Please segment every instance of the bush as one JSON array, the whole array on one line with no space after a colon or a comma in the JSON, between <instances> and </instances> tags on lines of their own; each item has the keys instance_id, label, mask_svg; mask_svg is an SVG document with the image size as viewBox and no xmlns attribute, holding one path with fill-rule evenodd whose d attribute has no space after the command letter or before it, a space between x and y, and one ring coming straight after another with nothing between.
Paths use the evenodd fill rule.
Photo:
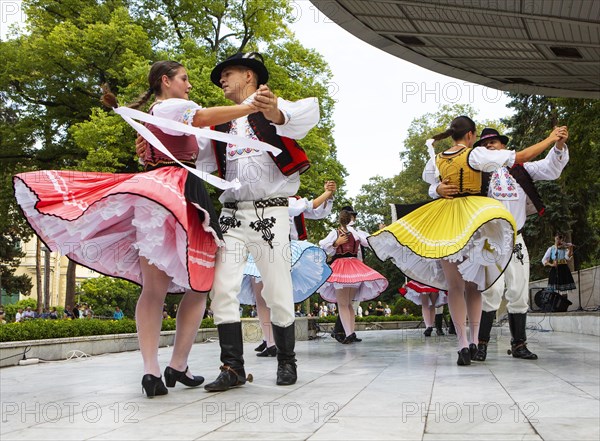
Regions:
<instances>
[{"instance_id":1,"label":"bush","mask_svg":"<svg viewBox=\"0 0 600 441\"><path fill-rule=\"evenodd\" d=\"M396 321L414 321L421 320L421 316L407 315L393 315L388 317L384 316L376 316L356 317L356 322L365 322L369 323L373 322ZM337 315L330 315L325 317L317 318L317 322L322 323L334 323L337 319Z\"/></svg>"},{"instance_id":2,"label":"bush","mask_svg":"<svg viewBox=\"0 0 600 441\"><path fill-rule=\"evenodd\" d=\"M36 319L18 323L10 323L0 326L0 342L35 340L58 338L64 338L85 336L136 333L136 328L135 321L131 319L113 320L84 319L66 320L55 320ZM163 321L162 331L175 330L176 319L168 319ZM202 321L201 328L210 328L214 327L214 322L212 318L207 318Z\"/></svg>"},{"instance_id":3,"label":"bush","mask_svg":"<svg viewBox=\"0 0 600 441\"><path fill-rule=\"evenodd\" d=\"M403 309L406 308L408 313L412 315L418 316L422 316L422 309L421 305L418 305L411 301L401 296L396 302L391 309L392 309L392 314L396 314L400 315L403 314Z\"/></svg>"}]
</instances>

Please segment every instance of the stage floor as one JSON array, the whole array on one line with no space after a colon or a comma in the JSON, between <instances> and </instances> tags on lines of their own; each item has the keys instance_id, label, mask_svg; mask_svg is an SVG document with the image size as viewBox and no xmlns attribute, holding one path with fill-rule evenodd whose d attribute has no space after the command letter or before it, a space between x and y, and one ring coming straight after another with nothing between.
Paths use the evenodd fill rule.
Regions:
<instances>
[{"instance_id":1,"label":"stage floor","mask_svg":"<svg viewBox=\"0 0 600 441\"><path fill-rule=\"evenodd\" d=\"M299 379L296 385L285 387L275 385L276 359L255 357L254 344L244 345L247 371L254 375L254 383L222 393L208 393L201 388L189 389L179 384L165 396L148 399L141 392L142 363L139 352L120 353L75 360L0 369L0 398L2 410L1 440L192 440L196 439L335 440L588 440L598 440L600 436L600 342L597 336L529 330L529 348L540 356L537 361L517 360L506 354L510 339L507 328L494 328L487 361L466 367L456 366L455 336L425 338L420 329L359 332L362 342L343 346L328 336L296 343ZM209 342L194 345L189 363L195 375L204 375L210 382L218 375L219 343ZM172 348L161 348L159 354L162 367L167 366Z\"/></svg>"}]
</instances>

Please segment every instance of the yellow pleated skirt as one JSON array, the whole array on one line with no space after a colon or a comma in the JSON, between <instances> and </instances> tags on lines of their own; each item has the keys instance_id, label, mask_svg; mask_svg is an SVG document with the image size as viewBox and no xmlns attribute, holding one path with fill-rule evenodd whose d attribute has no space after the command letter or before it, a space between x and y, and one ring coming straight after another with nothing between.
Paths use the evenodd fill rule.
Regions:
<instances>
[{"instance_id":1,"label":"yellow pleated skirt","mask_svg":"<svg viewBox=\"0 0 600 441\"><path fill-rule=\"evenodd\" d=\"M470 196L450 199L438 199L421 206L368 238L369 244L379 259L384 260L391 259L407 277L440 289L447 289L440 262L442 259L457 263L464 280L476 283L480 290L487 289L502 273L510 261L516 237L516 225L513 217L500 202L490 198L481 196Z\"/></svg>"}]
</instances>

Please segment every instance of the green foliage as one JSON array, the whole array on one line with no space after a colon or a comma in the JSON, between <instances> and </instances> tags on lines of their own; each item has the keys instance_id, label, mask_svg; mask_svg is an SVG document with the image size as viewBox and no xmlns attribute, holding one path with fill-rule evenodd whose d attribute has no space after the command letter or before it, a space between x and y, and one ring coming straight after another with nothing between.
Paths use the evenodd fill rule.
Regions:
<instances>
[{"instance_id":1,"label":"green foliage","mask_svg":"<svg viewBox=\"0 0 600 441\"><path fill-rule=\"evenodd\" d=\"M12 304L2 305L5 312L7 322L14 321L17 312L19 308L24 310L28 307L31 307L34 312L37 308L37 300L30 298L24 299Z\"/></svg>"},{"instance_id":2,"label":"green foliage","mask_svg":"<svg viewBox=\"0 0 600 441\"><path fill-rule=\"evenodd\" d=\"M33 340L101 335L123 334L136 333L136 325L133 319L111 320L86 319L64 320L53 320L35 319L19 323L9 323L0 326L0 342ZM175 325L176 321L172 319L163 320L162 331L168 331L175 330ZM206 319L202 321L201 328L213 328L214 326L212 319Z\"/></svg>"},{"instance_id":3,"label":"green foliage","mask_svg":"<svg viewBox=\"0 0 600 441\"><path fill-rule=\"evenodd\" d=\"M404 308L407 310L410 315L422 316L422 307L407 299L400 295L392 307L392 314L403 314Z\"/></svg>"},{"instance_id":4,"label":"green foliage","mask_svg":"<svg viewBox=\"0 0 600 441\"><path fill-rule=\"evenodd\" d=\"M515 109L515 114L504 122L510 130L511 144L519 150L542 140L557 125L567 125L569 129L569 139L567 143L569 147L570 161L557 181L539 182L536 185L547 208L543 217L530 216L525 224L524 236L530 255L532 280L547 277L547 268L542 267L541 260L546 250L553 242L553 236L556 231L565 232L567 240L577 245L574 256L574 265L576 269L590 267L599 263L600 249L600 146L600 100L570 99L512 94L509 106Z\"/></svg>"},{"instance_id":5,"label":"green foliage","mask_svg":"<svg viewBox=\"0 0 600 441\"><path fill-rule=\"evenodd\" d=\"M125 280L108 277L91 278L82 283L80 289L81 293L80 302L89 304L96 315L112 317L115 307L118 306L123 312L125 316L130 318L134 317L136 304L140 294L141 290L139 286Z\"/></svg>"},{"instance_id":6,"label":"green foliage","mask_svg":"<svg viewBox=\"0 0 600 441\"><path fill-rule=\"evenodd\" d=\"M421 320L420 316L409 314L410 315L398 314L399 315L383 316L377 316L355 317L356 322L363 322L370 323L377 322L400 321L412 321ZM337 319L337 315L329 315L327 316L318 318L316 322L323 323L335 323Z\"/></svg>"}]
</instances>

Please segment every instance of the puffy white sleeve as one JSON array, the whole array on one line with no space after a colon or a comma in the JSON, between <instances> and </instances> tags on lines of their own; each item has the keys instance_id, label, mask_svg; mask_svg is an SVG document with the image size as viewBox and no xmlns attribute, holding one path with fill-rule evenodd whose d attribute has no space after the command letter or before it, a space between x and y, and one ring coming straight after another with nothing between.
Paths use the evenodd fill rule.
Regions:
<instances>
[{"instance_id":1,"label":"puffy white sleeve","mask_svg":"<svg viewBox=\"0 0 600 441\"><path fill-rule=\"evenodd\" d=\"M338 235L337 234L337 230L332 230L328 235L327 237L323 239L319 242L319 246L326 252L326 254L330 256L335 254L335 250L334 243L337 239Z\"/></svg>"},{"instance_id":2,"label":"puffy white sleeve","mask_svg":"<svg viewBox=\"0 0 600 441\"><path fill-rule=\"evenodd\" d=\"M422 174L422 178L426 183L430 184L428 192L429 196L433 199L439 198L440 196L437 192L437 188L440 183L439 176L437 172L433 163L433 159L430 158L425 167Z\"/></svg>"},{"instance_id":3,"label":"puffy white sleeve","mask_svg":"<svg viewBox=\"0 0 600 441\"><path fill-rule=\"evenodd\" d=\"M523 163L524 168L528 171L533 180L554 180L559 178L562 171L568 162L569 160L569 152L567 146L565 145L562 151L554 146L548 153L544 159L537 161Z\"/></svg>"},{"instance_id":4,"label":"puffy white sleeve","mask_svg":"<svg viewBox=\"0 0 600 441\"><path fill-rule=\"evenodd\" d=\"M328 199L322 204L315 208L313 208L313 200L309 201L309 207L305 210L304 214L306 219L310 219L315 220L322 219L330 215L332 210L333 204L333 199Z\"/></svg>"},{"instance_id":5,"label":"puffy white sleeve","mask_svg":"<svg viewBox=\"0 0 600 441\"><path fill-rule=\"evenodd\" d=\"M366 238L370 235L369 234L359 229L349 226L348 227L347 226L349 232L350 231L357 240L359 240L360 244L366 248L370 248L370 246Z\"/></svg>"},{"instance_id":6,"label":"puffy white sleeve","mask_svg":"<svg viewBox=\"0 0 600 441\"><path fill-rule=\"evenodd\" d=\"M280 136L298 140L304 138L309 131L319 122L320 116L319 107L317 98L312 97L293 102L278 98L278 107L284 116L284 124L273 124L276 129L276 133Z\"/></svg>"},{"instance_id":7,"label":"puffy white sleeve","mask_svg":"<svg viewBox=\"0 0 600 441\"><path fill-rule=\"evenodd\" d=\"M197 110L202 109L201 106L192 101L178 98L170 98L155 105L152 109L152 114L159 117L190 125L192 126L193 118ZM160 128L164 133L176 136L183 135L181 132L164 128Z\"/></svg>"},{"instance_id":8,"label":"puffy white sleeve","mask_svg":"<svg viewBox=\"0 0 600 441\"><path fill-rule=\"evenodd\" d=\"M293 197L288 197L288 208L289 216L292 217L298 216L308 210L311 205L312 207L312 202L305 198L298 199Z\"/></svg>"},{"instance_id":9,"label":"puffy white sleeve","mask_svg":"<svg viewBox=\"0 0 600 441\"><path fill-rule=\"evenodd\" d=\"M484 147L476 147L469 153L468 160L469 164L473 169L485 172L492 172L503 166L511 167L515 163L516 152L509 150L489 150Z\"/></svg>"}]
</instances>

